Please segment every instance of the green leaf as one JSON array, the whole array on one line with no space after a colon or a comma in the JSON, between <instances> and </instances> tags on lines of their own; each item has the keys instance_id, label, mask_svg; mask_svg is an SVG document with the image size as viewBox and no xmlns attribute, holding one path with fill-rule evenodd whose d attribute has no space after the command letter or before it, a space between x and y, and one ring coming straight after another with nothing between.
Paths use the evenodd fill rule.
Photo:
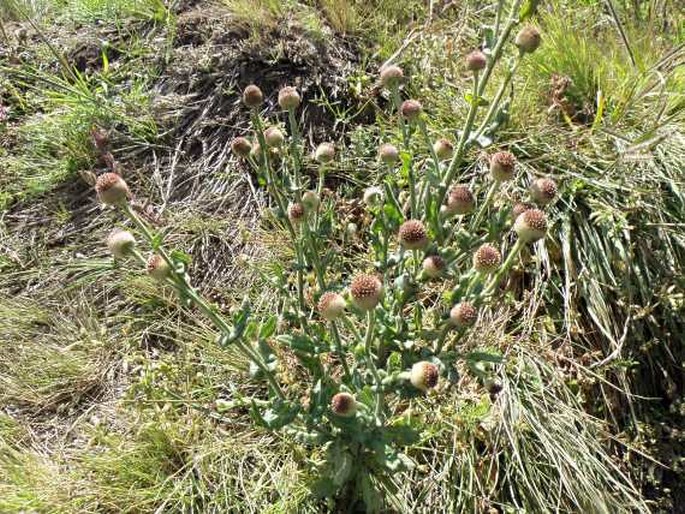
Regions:
<instances>
[{"instance_id":1,"label":"green leaf","mask_svg":"<svg viewBox=\"0 0 685 514\"><path fill-rule=\"evenodd\" d=\"M259 339L264 340L268 339L275 333L277 326L277 318L274 314L268 318L266 322L262 323L259 333Z\"/></svg>"},{"instance_id":2,"label":"green leaf","mask_svg":"<svg viewBox=\"0 0 685 514\"><path fill-rule=\"evenodd\" d=\"M190 264L192 260L191 256L188 254L179 250L173 250L170 254L171 259L175 262L180 262L186 265Z\"/></svg>"},{"instance_id":3,"label":"green leaf","mask_svg":"<svg viewBox=\"0 0 685 514\"><path fill-rule=\"evenodd\" d=\"M466 93L464 97L467 103L471 104L469 105L474 105L474 95L471 93ZM484 98L479 96L477 99L478 105L479 106L485 106L489 105L489 101Z\"/></svg>"},{"instance_id":4,"label":"green leaf","mask_svg":"<svg viewBox=\"0 0 685 514\"><path fill-rule=\"evenodd\" d=\"M525 0L519 12L519 21L524 21L532 16L536 13L538 5L540 0Z\"/></svg>"}]
</instances>

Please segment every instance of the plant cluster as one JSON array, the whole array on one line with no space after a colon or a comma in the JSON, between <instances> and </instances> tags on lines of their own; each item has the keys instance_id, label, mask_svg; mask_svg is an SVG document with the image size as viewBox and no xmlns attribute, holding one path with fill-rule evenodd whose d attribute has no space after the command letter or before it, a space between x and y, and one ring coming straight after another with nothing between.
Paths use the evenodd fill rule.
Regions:
<instances>
[{"instance_id":1,"label":"plant cluster","mask_svg":"<svg viewBox=\"0 0 685 514\"><path fill-rule=\"evenodd\" d=\"M428 395L444 395L458 384L457 364L462 361L495 397L500 389L489 370L499 357L481 349L466 349L460 342L485 310L503 297L512 268L520 262L525 266L535 245L546 238L549 222L544 209L557 197L557 185L550 177L534 179L524 200L516 189L517 159L510 151L500 150L488 156L489 176L466 181L465 163L469 149L490 139L509 114L504 98L520 61L539 47L542 36L532 24L516 29L528 13L517 0L508 14L500 1L495 24L486 30L483 45L466 56L463 65L472 78L472 92L465 96L470 108L456 141L432 137L421 101L404 97L404 71L392 63L381 68L379 81L391 100L397 130L384 135L377 152L381 178L363 191L363 202L371 223L362 229L339 222L335 197L323 195L327 173L340 155L334 143L322 142L309 156L296 115L303 102L296 88L285 86L277 94L284 120L263 117L264 94L255 84L245 88L242 99L250 113L254 138L240 137L231 142L232 151L248 163L269 194L273 209L267 212L269 223L287 232L294 259L269 281L278 291L278 303L269 317L253 320L247 303L229 320L200 293L190 280L188 255L166 248L163 234L155 231L135 209L129 187L120 175L113 170L99 175L94 186L100 201L121 211L133 225L135 232L116 229L106 242L115 259L133 258L156 280L174 289L183 303L203 311L219 332L219 345L235 347L250 360L250 377L267 385L266 394L250 398L235 398L228 406L248 407L257 423L269 429L280 430L308 445L325 449L314 488L320 496L377 505L378 484L387 486L391 475L415 466L405 449L421 441L408 408L408 401ZM348 270L337 249L353 237L366 241L372 259ZM484 98L498 66L504 67L501 83L490 100ZM490 181L487 196L478 199L472 183L476 180ZM151 249L147 257L138 248L140 236Z\"/></svg>"}]
</instances>

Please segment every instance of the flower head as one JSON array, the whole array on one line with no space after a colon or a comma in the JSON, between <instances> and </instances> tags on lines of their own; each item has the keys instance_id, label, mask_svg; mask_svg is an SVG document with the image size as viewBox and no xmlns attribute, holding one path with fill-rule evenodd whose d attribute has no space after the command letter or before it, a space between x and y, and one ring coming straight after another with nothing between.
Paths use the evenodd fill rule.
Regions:
<instances>
[{"instance_id":1,"label":"flower head","mask_svg":"<svg viewBox=\"0 0 685 514\"><path fill-rule=\"evenodd\" d=\"M440 276L444 271L446 266L445 260L441 256L437 255L430 255L423 260L422 267L425 274L430 278L436 278Z\"/></svg>"},{"instance_id":2,"label":"flower head","mask_svg":"<svg viewBox=\"0 0 685 514\"><path fill-rule=\"evenodd\" d=\"M364 311L369 311L375 308L378 304L383 294L383 286L381 280L375 275L362 274L356 276L353 280L350 286L350 293L354 304L360 309Z\"/></svg>"},{"instance_id":3,"label":"flower head","mask_svg":"<svg viewBox=\"0 0 685 514\"><path fill-rule=\"evenodd\" d=\"M449 319L450 322L453 326L461 328L471 326L476 321L478 313L475 307L470 303L466 302L462 302L457 304L450 310Z\"/></svg>"},{"instance_id":4,"label":"flower head","mask_svg":"<svg viewBox=\"0 0 685 514\"><path fill-rule=\"evenodd\" d=\"M233 139L231 143L231 148L232 152L242 158L246 158L250 153L252 149L252 144L246 138L242 137L238 137Z\"/></svg>"},{"instance_id":5,"label":"flower head","mask_svg":"<svg viewBox=\"0 0 685 514\"><path fill-rule=\"evenodd\" d=\"M95 188L98 198L103 204L110 205L117 205L125 203L131 194L126 183L122 177L115 173L111 172L107 172L99 176L96 181Z\"/></svg>"},{"instance_id":6,"label":"flower head","mask_svg":"<svg viewBox=\"0 0 685 514\"><path fill-rule=\"evenodd\" d=\"M333 292L325 292L320 298L317 305L317 310L324 319L331 321L340 318L343 314L346 307L345 299L340 294Z\"/></svg>"},{"instance_id":7,"label":"flower head","mask_svg":"<svg viewBox=\"0 0 685 514\"><path fill-rule=\"evenodd\" d=\"M334 395L331 400L331 409L334 414L343 417L350 417L354 416L357 410L357 403L354 396L352 394L345 392L341 392Z\"/></svg>"},{"instance_id":8,"label":"flower head","mask_svg":"<svg viewBox=\"0 0 685 514\"><path fill-rule=\"evenodd\" d=\"M377 186L370 186L364 190L363 196L363 200L366 205L370 207L376 206L382 203L384 198L384 194L383 189Z\"/></svg>"},{"instance_id":9,"label":"flower head","mask_svg":"<svg viewBox=\"0 0 685 514\"><path fill-rule=\"evenodd\" d=\"M428 243L428 236L427 231L423 223L418 220L408 220L401 225L399 231L399 239L400 243L405 249L412 250L423 249Z\"/></svg>"},{"instance_id":10,"label":"flower head","mask_svg":"<svg viewBox=\"0 0 685 514\"><path fill-rule=\"evenodd\" d=\"M277 127L270 127L265 130L264 134L264 138L266 143L268 147L276 148L281 147L285 141L285 137L282 131Z\"/></svg>"},{"instance_id":11,"label":"flower head","mask_svg":"<svg viewBox=\"0 0 685 514\"><path fill-rule=\"evenodd\" d=\"M328 142L321 143L316 149L314 156L316 161L320 163L328 163L334 160L335 154L335 147L332 143Z\"/></svg>"},{"instance_id":12,"label":"flower head","mask_svg":"<svg viewBox=\"0 0 685 514\"><path fill-rule=\"evenodd\" d=\"M520 214L517 218L514 224L514 230L523 242L528 243L544 238L547 230L547 222L545 213L538 209L529 209Z\"/></svg>"},{"instance_id":13,"label":"flower head","mask_svg":"<svg viewBox=\"0 0 685 514\"><path fill-rule=\"evenodd\" d=\"M106 243L108 248L115 258L123 258L130 254L134 250L136 243L134 236L130 232L122 230L116 229L109 234Z\"/></svg>"},{"instance_id":14,"label":"flower head","mask_svg":"<svg viewBox=\"0 0 685 514\"><path fill-rule=\"evenodd\" d=\"M299 94L296 88L290 86L286 86L281 88L278 94L278 103L280 107L284 110L293 110L297 108L300 104L301 99Z\"/></svg>"},{"instance_id":15,"label":"flower head","mask_svg":"<svg viewBox=\"0 0 685 514\"><path fill-rule=\"evenodd\" d=\"M467 185L455 185L450 191L447 198L446 209L447 214L452 215L463 215L472 212L475 207L475 199L473 194Z\"/></svg>"},{"instance_id":16,"label":"flower head","mask_svg":"<svg viewBox=\"0 0 685 514\"><path fill-rule=\"evenodd\" d=\"M512 211L512 215L514 219L518 218L519 215L528 210L533 208L534 206L528 203L522 202L518 202L513 206Z\"/></svg>"},{"instance_id":17,"label":"flower head","mask_svg":"<svg viewBox=\"0 0 685 514\"><path fill-rule=\"evenodd\" d=\"M397 148L393 144L385 143L380 146L379 151L379 156L382 162L386 164L393 164L399 160L399 152Z\"/></svg>"},{"instance_id":18,"label":"flower head","mask_svg":"<svg viewBox=\"0 0 685 514\"><path fill-rule=\"evenodd\" d=\"M538 29L531 25L527 25L520 30L515 39L515 44L521 53L532 53L541 45L541 35Z\"/></svg>"},{"instance_id":19,"label":"flower head","mask_svg":"<svg viewBox=\"0 0 685 514\"><path fill-rule=\"evenodd\" d=\"M381 83L384 87L389 88L395 87L400 84L403 78L403 72L401 68L395 65L389 65L383 67L380 71L380 79Z\"/></svg>"},{"instance_id":20,"label":"flower head","mask_svg":"<svg viewBox=\"0 0 685 514\"><path fill-rule=\"evenodd\" d=\"M490 172L493 179L498 182L510 181L513 178L515 169L516 159L513 154L507 151L499 151L492 155L490 159Z\"/></svg>"},{"instance_id":21,"label":"flower head","mask_svg":"<svg viewBox=\"0 0 685 514\"><path fill-rule=\"evenodd\" d=\"M558 188L556 182L549 178L538 178L530 186L531 197L538 203L542 205L546 205L552 202L555 198L558 192Z\"/></svg>"},{"instance_id":22,"label":"flower head","mask_svg":"<svg viewBox=\"0 0 685 514\"><path fill-rule=\"evenodd\" d=\"M319 204L319 198L316 192L311 190L305 191L302 195L302 204L307 212L315 211Z\"/></svg>"},{"instance_id":23,"label":"flower head","mask_svg":"<svg viewBox=\"0 0 685 514\"><path fill-rule=\"evenodd\" d=\"M263 102L263 94L261 90L257 85L251 84L246 87L243 92L242 96L243 102L247 107L254 108L259 107Z\"/></svg>"},{"instance_id":24,"label":"flower head","mask_svg":"<svg viewBox=\"0 0 685 514\"><path fill-rule=\"evenodd\" d=\"M477 72L482 70L486 67L487 63L487 59L484 53L479 50L475 50L468 54L465 60L467 69L472 72Z\"/></svg>"},{"instance_id":25,"label":"flower head","mask_svg":"<svg viewBox=\"0 0 685 514\"><path fill-rule=\"evenodd\" d=\"M295 202L288 205L288 216L290 220L293 224L299 224L304 218L306 214L306 209L302 203Z\"/></svg>"},{"instance_id":26,"label":"flower head","mask_svg":"<svg viewBox=\"0 0 685 514\"><path fill-rule=\"evenodd\" d=\"M402 116L408 120L412 121L418 119L422 111L422 105L418 100L408 99L403 102L400 107L400 111Z\"/></svg>"},{"instance_id":27,"label":"flower head","mask_svg":"<svg viewBox=\"0 0 685 514\"><path fill-rule=\"evenodd\" d=\"M414 364L412 367L410 375L410 381L413 386L425 392L437 386L439 375L439 369L435 364L425 361L421 361Z\"/></svg>"},{"instance_id":28,"label":"flower head","mask_svg":"<svg viewBox=\"0 0 685 514\"><path fill-rule=\"evenodd\" d=\"M161 255L157 254L152 254L149 258L147 262L147 272L154 278L158 280L163 280L170 276L171 270L169 265L165 259Z\"/></svg>"},{"instance_id":29,"label":"flower head","mask_svg":"<svg viewBox=\"0 0 685 514\"><path fill-rule=\"evenodd\" d=\"M473 256L473 266L476 271L482 273L491 273L498 269L501 263L501 253L493 246L487 243L480 246Z\"/></svg>"},{"instance_id":30,"label":"flower head","mask_svg":"<svg viewBox=\"0 0 685 514\"><path fill-rule=\"evenodd\" d=\"M441 160L447 160L452 158L454 150L452 143L448 139L442 138L436 141L433 146L433 150L440 161Z\"/></svg>"}]
</instances>

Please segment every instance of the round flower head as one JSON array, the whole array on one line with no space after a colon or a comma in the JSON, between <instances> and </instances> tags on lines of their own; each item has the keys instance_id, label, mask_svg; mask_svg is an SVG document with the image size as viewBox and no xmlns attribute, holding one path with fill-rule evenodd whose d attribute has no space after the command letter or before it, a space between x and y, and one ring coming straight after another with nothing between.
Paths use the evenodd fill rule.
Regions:
<instances>
[{"instance_id":1,"label":"round flower head","mask_svg":"<svg viewBox=\"0 0 685 514\"><path fill-rule=\"evenodd\" d=\"M331 402L331 411L335 414L342 417L353 417L357 411L357 403L354 396L346 392L341 392L333 395Z\"/></svg>"},{"instance_id":2,"label":"round flower head","mask_svg":"<svg viewBox=\"0 0 685 514\"><path fill-rule=\"evenodd\" d=\"M492 155L490 159L490 172L493 179L498 182L510 181L513 178L515 169L516 159L513 154L507 151L499 151Z\"/></svg>"},{"instance_id":3,"label":"round flower head","mask_svg":"<svg viewBox=\"0 0 685 514\"><path fill-rule=\"evenodd\" d=\"M158 280L163 280L170 276L171 269L169 265L166 261L161 255L157 254L152 254L149 258L147 262L147 272L154 278Z\"/></svg>"},{"instance_id":4,"label":"round flower head","mask_svg":"<svg viewBox=\"0 0 685 514\"><path fill-rule=\"evenodd\" d=\"M433 146L433 150L440 161L441 160L447 160L452 158L454 150L452 143L448 139L442 138L435 142Z\"/></svg>"},{"instance_id":5,"label":"round flower head","mask_svg":"<svg viewBox=\"0 0 685 514\"><path fill-rule=\"evenodd\" d=\"M400 111L402 116L408 120L412 121L417 119L420 115L422 111L422 105L418 100L408 99L403 102L400 107Z\"/></svg>"},{"instance_id":6,"label":"round flower head","mask_svg":"<svg viewBox=\"0 0 685 514\"><path fill-rule=\"evenodd\" d=\"M94 126L91 129L91 135L92 141L94 145L98 150L102 152L106 151L109 144L109 135L108 131L100 127Z\"/></svg>"},{"instance_id":7,"label":"round flower head","mask_svg":"<svg viewBox=\"0 0 685 514\"><path fill-rule=\"evenodd\" d=\"M528 243L544 238L547 230L547 222L545 213L538 209L529 209L520 214L517 218L514 224L514 230L523 242Z\"/></svg>"},{"instance_id":8,"label":"round flower head","mask_svg":"<svg viewBox=\"0 0 685 514\"><path fill-rule=\"evenodd\" d=\"M533 208L533 205L523 202L518 202L513 206L512 211L512 216L514 220L518 218L519 215L528 210Z\"/></svg>"},{"instance_id":9,"label":"round flower head","mask_svg":"<svg viewBox=\"0 0 685 514\"><path fill-rule=\"evenodd\" d=\"M495 271L501 265L501 254L495 247L489 244L483 244L475 253L473 257L473 264L475 271L483 273L490 273Z\"/></svg>"},{"instance_id":10,"label":"round flower head","mask_svg":"<svg viewBox=\"0 0 685 514\"><path fill-rule=\"evenodd\" d=\"M280 107L284 110L292 110L297 108L300 104L301 99L299 94L295 88L290 86L286 86L281 88L278 94L278 103Z\"/></svg>"},{"instance_id":11,"label":"round flower head","mask_svg":"<svg viewBox=\"0 0 685 514\"><path fill-rule=\"evenodd\" d=\"M126 202L130 196L130 192L126 183L117 173L107 172L98 177L95 184L95 188L98 198L103 204L110 205L118 205Z\"/></svg>"},{"instance_id":12,"label":"round flower head","mask_svg":"<svg viewBox=\"0 0 685 514\"><path fill-rule=\"evenodd\" d=\"M538 178L531 184L530 189L531 195L534 201L542 205L546 205L552 202L555 198L558 192L558 188L556 182L549 178Z\"/></svg>"},{"instance_id":13,"label":"round flower head","mask_svg":"<svg viewBox=\"0 0 685 514\"><path fill-rule=\"evenodd\" d=\"M399 152L397 148L393 144L385 143L380 146L379 151L379 156L382 162L386 164L393 164L399 160Z\"/></svg>"},{"instance_id":14,"label":"round flower head","mask_svg":"<svg viewBox=\"0 0 685 514\"><path fill-rule=\"evenodd\" d=\"M515 44L521 53L532 53L541 45L541 35L538 29L530 25L529 25L522 28L517 35L515 39Z\"/></svg>"},{"instance_id":15,"label":"round flower head","mask_svg":"<svg viewBox=\"0 0 685 514\"><path fill-rule=\"evenodd\" d=\"M334 160L335 154L335 148L333 144L328 142L321 143L316 149L314 156L315 160L320 163L328 163Z\"/></svg>"},{"instance_id":16,"label":"round flower head","mask_svg":"<svg viewBox=\"0 0 685 514\"><path fill-rule=\"evenodd\" d=\"M399 231L399 239L400 243L405 249L412 250L423 249L428 243L428 236L427 231L423 223L418 220L408 220L401 225Z\"/></svg>"},{"instance_id":17,"label":"round flower head","mask_svg":"<svg viewBox=\"0 0 685 514\"><path fill-rule=\"evenodd\" d=\"M333 292L325 292L320 298L317 305L317 310L324 319L331 321L340 318L343 314L346 307L346 303L344 299L340 294Z\"/></svg>"},{"instance_id":18,"label":"round flower head","mask_svg":"<svg viewBox=\"0 0 685 514\"><path fill-rule=\"evenodd\" d=\"M467 185L457 185L451 189L447 198L446 211L448 215L462 215L467 214L473 211L475 207L475 199L473 194Z\"/></svg>"},{"instance_id":19,"label":"round flower head","mask_svg":"<svg viewBox=\"0 0 685 514\"><path fill-rule=\"evenodd\" d=\"M462 328L470 326L476 321L478 313L474 306L467 302L463 302L455 305L450 311L449 318L450 324L458 328Z\"/></svg>"},{"instance_id":20,"label":"round flower head","mask_svg":"<svg viewBox=\"0 0 685 514\"><path fill-rule=\"evenodd\" d=\"M401 68L395 65L389 65L383 67L380 72L380 79L381 83L384 87L389 88L395 87L400 84L400 83L403 78L403 72Z\"/></svg>"},{"instance_id":21,"label":"round flower head","mask_svg":"<svg viewBox=\"0 0 685 514\"><path fill-rule=\"evenodd\" d=\"M363 274L356 276L353 280L350 287L350 293L354 304L360 309L364 311L369 311L374 309L378 304L383 294L383 285L379 278L373 275Z\"/></svg>"},{"instance_id":22,"label":"round flower head","mask_svg":"<svg viewBox=\"0 0 685 514\"><path fill-rule=\"evenodd\" d=\"M376 206L382 203L384 198L384 194L383 190L379 187L375 186L370 186L364 190L363 199L364 202L367 206L372 207Z\"/></svg>"},{"instance_id":23,"label":"round flower head","mask_svg":"<svg viewBox=\"0 0 685 514\"><path fill-rule=\"evenodd\" d=\"M232 152L240 157L245 158L249 155L252 149L252 145L246 138L242 137L237 137L231 142L231 146Z\"/></svg>"},{"instance_id":24,"label":"round flower head","mask_svg":"<svg viewBox=\"0 0 685 514\"><path fill-rule=\"evenodd\" d=\"M134 237L130 232L116 229L109 234L106 243L108 248L115 258L124 258L132 252L136 245L136 241Z\"/></svg>"},{"instance_id":25,"label":"round flower head","mask_svg":"<svg viewBox=\"0 0 685 514\"><path fill-rule=\"evenodd\" d=\"M413 386L422 391L426 391L433 388L437 385L439 377L439 371L436 365L426 361L421 361L414 364L412 367L410 375L410 381Z\"/></svg>"},{"instance_id":26,"label":"round flower head","mask_svg":"<svg viewBox=\"0 0 685 514\"><path fill-rule=\"evenodd\" d=\"M288 216L290 220L293 224L297 224L301 222L304 218L306 213L306 209L302 203L296 203L291 203L288 207Z\"/></svg>"},{"instance_id":27,"label":"round flower head","mask_svg":"<svg viewBox=\"0 0 685 514\"><path fill-rule=\"evenodd\" d=\"M318 207L319 203L319 198L316 192L311 190L303 193L302 196L302 204L307 212L314 211Z\"/></svg>"},{"instance_id":28,"label":"round flower head","mask_svg":"<svg viewBox=\"0 0 685 514\"><path fill-rule=\"evenodd\" d=\"M484 53L479 50L475 50L468 54L465 60L467 69L472 72L477 72L482 70L486 67L487 63L487 59Z\"/></svg>"},{"instance_id":29,"label":"round flower head","mask_svg":"<svg viewBox=\"0 0 685 514\"><path fill-rule=\"evenodd\" d=\"M265 130L264 134L264 138L266 143L268 147L276 148L281 147L285 141L285 137L282 131L277 127L270 127Z\"/></svg>"},{"instance_id":30,"label":"round flower head","mask_svg":"<svg viewBox=\"0 0 685 514\"><path fill-rule=\"evenodd\" d=\"M444 271L446 266L445 260L441 256L437 255L432 255L425 258L422 264L423 269L425 274L430 278L436 278L440 276Z\"/></svg>"},{"instance_id":31,"label":"round flower head","mask_svg":"<svg viewBox=\"0 0 685 514\"><path fill-rule=\"evenodd\" d=\"M242 97L245 105L251 108L255 108L260 106L263 102L263 95L261 89L253 84L249 85L244 89Z\"/></svg>"}]
</instances>

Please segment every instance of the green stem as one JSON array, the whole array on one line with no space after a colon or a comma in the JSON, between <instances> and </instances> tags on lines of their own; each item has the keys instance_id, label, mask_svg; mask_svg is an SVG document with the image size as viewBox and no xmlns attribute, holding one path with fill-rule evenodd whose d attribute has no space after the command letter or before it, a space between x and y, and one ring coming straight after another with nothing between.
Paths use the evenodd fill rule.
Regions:
<instances>
[{"instance_id":1,"label":"green stem","mask_svg":"<svg viewBox=\"0 0 685 514\"><path fill-rule=\"evenodd\" d=\"M473 140L477 140L485 131L487 127L498 108L503 95L507 88L521 61L521 56L518 55L513 66L508 71L494 98L491 102L488 110L481 123L473 136Z\"/></svg>"},{"instance_id":2,"label":"green stem","mask_svg":"<svg viewBox=\"0 0 685 514\"><path fill-rule=\"evenodd\" d=\"M487 210L500 184L499 182L495 181L490 187L486 196L485 200L478 210L476 214L472 219L469 225L472 231L477 230L479 225L482 220L483 216Z\"/></svg>"},{"instance_id":3,"label":"green stem","mask_svg":"<svg viewBox=\"0 0 685 514\"><path fill-rule=\"evenodd\" d=\"M438 339L435 346L435 352L434 350L435 355L439 355L441 352L445 342L447 335L450 331L451 327L448 320L445 325L445 326L442 330Z\"/></svg>"},{"instance_id":4,"label":"green stem","mask_svg":"<svg viewBox=\"0 0 685 514\"><path fill-rule=\"evenodd\" d=\"M493 277L492 281L486 286L482 293L483 298L489 296L494 292L502 278L510 269L521 250L525 245L520 238L516 242L505 261Z\"/></svg>"},{"instance_id":5,"label":"green stem","mask_svg":"<svg viewBox=\"0 0 685 514\"><path fill-rule=\"evenodd\" d=\"M379 420L383 409L383 398L382 383L372 355L371 348L373 340L376 319L375 312L375 308L367 312L367 331L366 331L364 347L367 364L376 384L376 403L375 414Z\"/></svg>"},{"instance_id":6,"label":"green stem","mask_svg":"<svg viewBox=\"0 0 685 514\"><path fill-rule=\"evenodd\" d=\"M330 322L331 329L334 339L336 348L336 352L340 359L346 379L346 383L352 383L352 376L347 362L340 335L335 320Z\"/></svg>"}]
</instances>

